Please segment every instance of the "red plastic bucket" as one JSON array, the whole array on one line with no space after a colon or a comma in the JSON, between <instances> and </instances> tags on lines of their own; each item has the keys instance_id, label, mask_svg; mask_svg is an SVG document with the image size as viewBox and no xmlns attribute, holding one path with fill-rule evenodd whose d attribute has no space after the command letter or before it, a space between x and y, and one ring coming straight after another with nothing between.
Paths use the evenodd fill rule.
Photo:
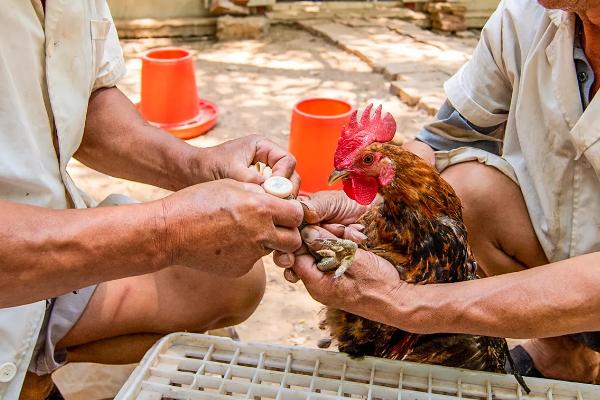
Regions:
<instances>
[{"instance_id":1,"label":"red plastic bucket","mask_svg":"<svg viewBox=\"0 0 600 400\"><path fill-rule=\"evenodd\" d=\"M341 189L341 183L332 187L328 186L327 181L330 174L333 169L333 162L334 154L342 128L348 123L353 107L348 103L341 100L325 98L312 98L300 101L294 106L292 114L289 146L289 150L297 158L297 170L302 179L301 192L308 193L324 190Z\"/></svg>"},{"instance_id":2,"label":"red plastic bucket","mask_svg":"<svg viewBox=\"0 0 600 400\"><path fill-rule=\"evenodd\" d=\"M169 131L176 136L185 139L197 136L207 131L216 124L218 111L217 106L200 98L197 91L193 58L191 52L185 49L177 48L159 48L147 51L142 57L141 88L141 101L138 106L144 118L154 125Z\"/></svg>"}]
</instances>

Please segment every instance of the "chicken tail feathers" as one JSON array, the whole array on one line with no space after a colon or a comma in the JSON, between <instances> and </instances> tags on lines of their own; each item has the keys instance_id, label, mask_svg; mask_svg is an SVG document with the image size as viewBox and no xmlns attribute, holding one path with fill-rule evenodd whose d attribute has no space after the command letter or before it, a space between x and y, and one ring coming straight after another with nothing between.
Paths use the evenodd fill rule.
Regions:
<instances>
[{"instance_id":1,"label":"chicken tail feathers","mask_svg":"<svg viewBox=\"0 0 600 400\"><path fill-rule=\"evenodd\" d=\"M412 349L419 336L408 332L398 330L397 332L402 334L400 340L395 341L385 356L387 358L398 360L402 360Z\"/></svg>"}]
</instances>

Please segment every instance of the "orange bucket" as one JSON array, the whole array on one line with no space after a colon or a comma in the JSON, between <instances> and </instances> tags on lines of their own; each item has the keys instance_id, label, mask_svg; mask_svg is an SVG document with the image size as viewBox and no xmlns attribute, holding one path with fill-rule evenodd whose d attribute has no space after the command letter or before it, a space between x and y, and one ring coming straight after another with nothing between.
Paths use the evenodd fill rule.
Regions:
<instances>
[{"instance_id":1,"label":"orange bucket","mask_svg":"<svg viewBox=\"0 0 600 400\"><path fill-rule=\"evenodd\" d=\"M337 99L319 98L313 98L300 101L294 106L292 114L289 146L289 150L297 158L297 170L302 179L301 192L310 193L322 190L341 189L343 185L337 184L331 188L327 183L328 178L333 168L333 160L337 142L343 128L349 121L353 108L349 103Z\"/></svg>"},{"instance_id":2,"label":"orange bucket","mask_svg":"<svg viewBox=\"0 0 600 400\"><path fill-rule=\"evenodd\" d=\"M168 131L178 137L186 139L201 135L214 126L217 122L218 108L213 104L199 97L196 86L194 63L191 52L180 48L160 48L147 51L142 57L141 88L141 101L138 106L143 116L147 121L160 128Z\"/></svg>"}]
</instances>

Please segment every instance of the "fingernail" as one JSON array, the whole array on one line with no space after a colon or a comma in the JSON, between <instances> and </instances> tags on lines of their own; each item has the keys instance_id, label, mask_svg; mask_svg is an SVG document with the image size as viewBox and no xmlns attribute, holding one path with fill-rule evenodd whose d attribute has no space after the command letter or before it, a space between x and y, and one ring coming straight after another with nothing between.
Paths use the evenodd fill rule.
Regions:
<instances>
[{"instance_id":1,"label":"fingernail","mask_svg":"<svg viewBox=\"0 0 600 400\"><path fill-rule=\"evenodd\" d=\"M305 200L304 202L305 198L300 199L299 197L298 200L302 206L305 213L305 214L309 212L315 212L315 209L313 205L306 201Z\"/></svg>"},{"instance_id":2,"label":"fingernail","mask_svg":"<svg viewBox=\"0 0 600 400\"><path fill-rule=\"evenodd\" d=\"M288 254L283 254L278 257L278 263L279 265L284 267L288 267L292 265L292 257Z\"/></svg>"},{"instance_id":3,"label":"fingernail","mask_svg":"<svg viewBox=\"0 0 600 400\"><path fill-rule=\"evenodd\" d=\"M361 241L363 241L367 239L368 237L364 234L362 232L358 232L358 230L354 235L355 237Z\"/></svg>"},{"instance_id":4,"label":"fingernail","mask_svg":"<svg viewBox=\"0 0 600 400\"><path fill-rule=\"evenodd\" d=\"M362 232L363 230L364 232L365 226L361 224L360 224L354 224L353 227L358 230Z\"/></svg>"},{"instance_id":5,"label":"fingernail","mask_svg":"<svg viewBox=\"0 0 600 400\"><path fill-rule=\"evenodd\" d=\"M309 227L304 228L301 233L302 238L304 242L308 243L312 243L315 240L319 238L320 234L320 232L316 229L309 226Z\"/></svg>"},{"instance_id":6,"label":"fingernail","mask_svg":"<svg viewBox=\"0 0 600 400\"><path fill-rule=\"evenodd\" d=\"M295 283L299 281L299 278L295 272L291 269L285 269L284 272L284 277L287 281L291 283Z\"/></svg>"}]
</instances>

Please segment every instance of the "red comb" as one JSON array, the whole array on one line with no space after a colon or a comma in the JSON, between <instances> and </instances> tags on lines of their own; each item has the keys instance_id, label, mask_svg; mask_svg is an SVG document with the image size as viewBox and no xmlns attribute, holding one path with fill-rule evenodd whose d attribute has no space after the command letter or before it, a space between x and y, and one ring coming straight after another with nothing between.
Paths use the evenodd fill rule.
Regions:
<instances>
[{"instance_id":1,"label":"red comb","mask_svg":"<svg viewBox=\"0 0 600 400\"><path fill-rule=\"evenodd\" d=\"M392 115L387 112L382 119L382 105L378 106L372 118L371 117L371 111L374 104L369 104L363 112L360 121L356 120L358 111L354 111L347 126L343 128L334 157L334 167L339 170L346 168L352 164L355 154L363 148L375 142L383 143L388 142L394 137L396 130L396 123Z\"/></svg>"}]
</instances>

